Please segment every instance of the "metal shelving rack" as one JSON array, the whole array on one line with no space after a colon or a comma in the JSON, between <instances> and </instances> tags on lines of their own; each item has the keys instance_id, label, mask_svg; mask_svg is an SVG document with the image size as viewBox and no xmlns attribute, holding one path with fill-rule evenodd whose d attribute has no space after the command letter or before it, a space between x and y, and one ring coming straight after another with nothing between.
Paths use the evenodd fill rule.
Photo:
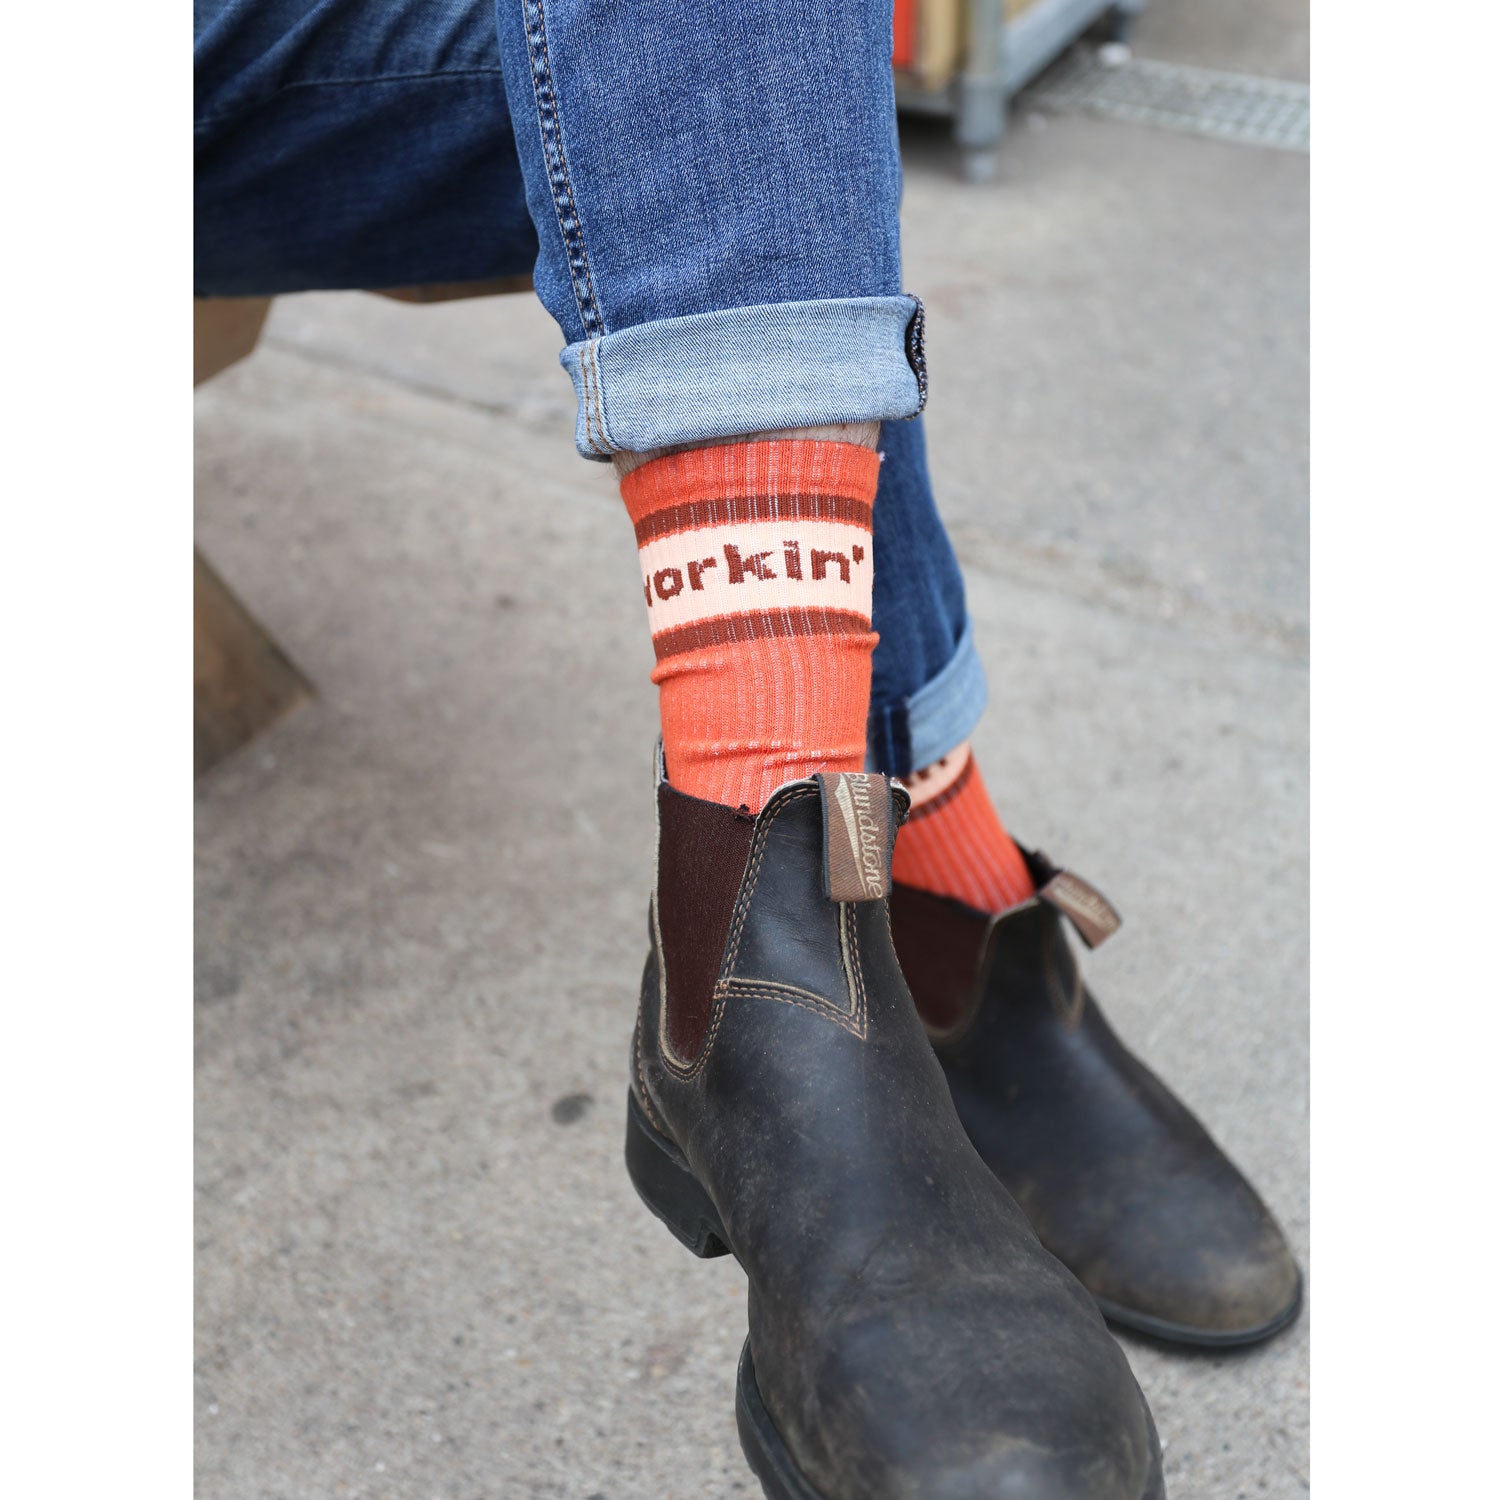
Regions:
<instances>
[{"instance_id":1,"label":"metal shelving rack","mask_svg":"<svg viewBox=\"0 0 1500 1500\"><path fill-rule=\"evenodd\" d=\"M966 179L982 182L993 175L997 146L1005 131L1008 100L1095 23L1107 19L1112 40L1125 41L1146 0L1034 0L1011 19L1006 19L1004 0L964 0L965 42L964 59L956 76L942 88L928 89L899 69L896 75L897 108L952 118Z\"/></svg>"}]
</instances>

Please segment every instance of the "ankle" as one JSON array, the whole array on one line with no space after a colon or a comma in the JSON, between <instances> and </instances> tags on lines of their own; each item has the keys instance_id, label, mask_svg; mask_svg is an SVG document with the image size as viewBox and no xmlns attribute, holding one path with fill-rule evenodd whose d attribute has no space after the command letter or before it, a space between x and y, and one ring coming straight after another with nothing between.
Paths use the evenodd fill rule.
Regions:
<instances>
[{"instance_id":1,"label":"ankle","mask_svg":"<svg viewBox=\"0 0 1500 1500\"><path fill-rule=\"evenodd\" d=\"M806 428L769 430L750 434L730 440L717 439L696 443L689 443L640 452L618 452L612 459L617 478L621 480L638 468L656 459L703 448L741 444L780 441L824 441L846 443L874 450L878 449L881 429L880 422L869 421L856 423L836 423Z\"/></svg>"}]
</instances>

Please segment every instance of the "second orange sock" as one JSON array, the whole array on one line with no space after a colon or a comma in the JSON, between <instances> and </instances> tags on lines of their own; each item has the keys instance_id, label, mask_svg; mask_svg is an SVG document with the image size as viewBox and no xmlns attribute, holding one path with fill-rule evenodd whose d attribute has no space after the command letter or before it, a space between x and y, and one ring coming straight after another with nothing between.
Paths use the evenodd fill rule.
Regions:
<instances>
[{"instance_id":1,"label":"second orange sock","mask_svg":"<svg viewBox=\"0 0 1500 1500\"><path fill-rule=\"evenodd\" d=\"M1035 894L1035 886L1021 851L1006 832L986 790L967 741L945 758L903 780L913 799L912 810L896 841L891 874L896 882L961 901L981 911L999 913Z\"/></svg>"}]
</instances>

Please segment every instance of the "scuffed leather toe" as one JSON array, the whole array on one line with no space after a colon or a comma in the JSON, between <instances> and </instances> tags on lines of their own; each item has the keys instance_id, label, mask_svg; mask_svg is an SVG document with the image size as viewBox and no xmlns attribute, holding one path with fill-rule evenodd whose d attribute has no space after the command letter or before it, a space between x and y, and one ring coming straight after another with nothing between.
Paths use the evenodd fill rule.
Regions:
<instances>
[{"instance_id":1,"label":"scuffed leather toe","mask_svg":"<svg viewBox=\"0 0 1500 1500\"><path fill-rule=\"evenodd\" d=\"M821 1495L836 1500L989 1500L1002 1495L1028 1500L1141 1500L1157 1467L1157 1443L1149 1412L1122 1353L1097 1314L1056 1261L1037 1246L1026 1258L1028 1292L1003 1311L990 1312L981 1278L967 1273L963 1257L945 1293L897 1300L820 1335L817 1365L786 1380L781 1389L809 1391L814 1399L777 1417Z\"/></svg>"},{"instance_id":2,"label":"scuffed leather toe","mask_svg":"<svg viewBox=\"0 0 1500 1500\"><path fill-rule=\"evenodd\" d=\"M1100 1248L1092 1255L1080 1254L1079 1272L1113 1317L1149 1332L1196 1336L1205 1341L1238 1342L1264 1336L1295 1315L1301 1296L1301 1274L1282 1231L1249 1185L1222 1156L1211 1168L1166 1178L1152 1174L1100 1229Z\"/></svg>"}]
</instances>

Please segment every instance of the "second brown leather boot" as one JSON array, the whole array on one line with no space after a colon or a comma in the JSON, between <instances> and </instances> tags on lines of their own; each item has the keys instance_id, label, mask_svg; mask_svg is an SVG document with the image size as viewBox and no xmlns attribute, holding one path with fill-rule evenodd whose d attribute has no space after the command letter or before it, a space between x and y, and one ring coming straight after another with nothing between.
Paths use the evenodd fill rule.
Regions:
<instances>
[{"instance_id":1,"label":"second brown leather boot","mask_svg":"<svg viewBox=\"0 0 1500 1500\"><path fill-rule=\"evenodd\" d=\"M1285 1238L1259 1196L1187 1108L1119 1041L1081 977L1063 925L1066 916L1090 946L1106 938L1120 922L1111 905L1085 881L1024 850L1038 895L996 918L943 897L897 885L890 902L896 950L965 1127L982 1157L1023 1207L1045 1245L1076 1274L1110 1319L1172 1342L1211 1346L1245 1344L1269 1337L1295 1318L1302 1280Z\"/></svg>"}]
</instances>

